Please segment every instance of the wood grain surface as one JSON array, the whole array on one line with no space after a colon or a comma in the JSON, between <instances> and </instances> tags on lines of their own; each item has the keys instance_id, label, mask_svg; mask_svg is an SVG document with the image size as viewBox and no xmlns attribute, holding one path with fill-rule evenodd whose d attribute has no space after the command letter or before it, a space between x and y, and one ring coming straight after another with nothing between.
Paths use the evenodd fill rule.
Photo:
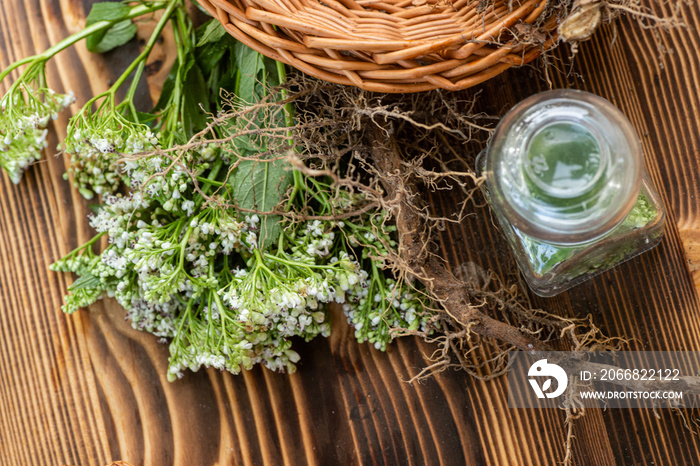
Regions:
<instances>
[{"instance_id":1,"label":"wood grain surface","mask_svg":"<svg viewBox=\"0 0 700 466\"><path fill-rule=\"evenodd\" d=\"M132 330L119 306L110 299L67 317L59 309L71 276L49 272L48 265L92 235L86 220L88 205L62 178L65 160L50 156L30 169L19 186L0 175L0 465L103 465L120 459L134 465L289 464L382 464L555 465L564 458L564 413L556 410L509 410L505 378L482 382L458 372L444 373L416 386L405 383L423 367L433 347L412 338L396 342L385 354L356 343L342 315L336 315L332 338L297 344L302 361L296 375L280 375L259 368L235 377L212 370L189 375L175 383L166 382L167 348L149 335ZM564 315L592 315L607 334L634 337L633 348L648 350L700 350L700 211L700 32L700 7L690 3L680 13L687 26L658 32L627 18L598 32L592 40L582 45L571 66L566 45L550 61L553 86L587 89L610 100L627 114L642 137L648 169L668 209L667 235L659 247L556 298L532 300L538 307ZM575 465L700 465L700 439L685 428L682 418L669 411L595 410L575 423ZM1 0L0 5L0 67L41 50L82 27L92 0ZM124 48L103 56L89 54L82 45L59 56L48 68L49 85L58 91L73 89L78 99L72 111L96 93L104 90L139 48L134 40ZM479 216L443 232L441 250L454 267L468 260L491 268L511 283L518 275L504 241L483 209ZM537 69L512 70L484 86L479 103L486 110L500 113L523 98L548 86ZM152 74L167 73L169 58L167 37L150 69ZM449 213L456 200L447 195L432 198L436 210ZM60 116L49 142L54 148L63 136L67 115ZM670 6L654 5L659 14L671 14ZM141 88L143 101L158 89Z\"/></svg>"}]
</instances>

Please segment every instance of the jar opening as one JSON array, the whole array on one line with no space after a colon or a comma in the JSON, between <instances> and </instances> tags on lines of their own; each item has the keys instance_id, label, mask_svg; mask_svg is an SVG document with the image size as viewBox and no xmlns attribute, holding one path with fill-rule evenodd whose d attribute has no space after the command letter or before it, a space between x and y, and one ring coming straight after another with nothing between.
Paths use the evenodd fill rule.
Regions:
<instances>
[{"instance_id":1,"label":"jar opening","mask_svg":"<svg viewBox=\"0 0 700 466\"><path fill-rule=\"evenodd\" d=\"M570 199L583 196L595 189L601 180L604 171L607 153L605 146L601 146L601 138L596 131L576 122L554 122L536 130L532 136L525 144L525 163L523 163L524 174L530 185L531 191L540 192L554 199Z\"/></svg>"},{"instance_id":2,"label":"jar opening","mask_svg":"<svg viewBox=\"0 0 700 466\"><path fill-rule=\"evenodd\" d=\"M500 122L487 149L486 158L487 183L493 200L499 204L506 219L522 232L542 240L562 244L574 244L592 241L610 231L621 222L632 208L639 192L643 165L639 140L634 129L624 115L605 99L583 91L555 90L535 95L516 105Z\"/></svg>"}]
</instances>

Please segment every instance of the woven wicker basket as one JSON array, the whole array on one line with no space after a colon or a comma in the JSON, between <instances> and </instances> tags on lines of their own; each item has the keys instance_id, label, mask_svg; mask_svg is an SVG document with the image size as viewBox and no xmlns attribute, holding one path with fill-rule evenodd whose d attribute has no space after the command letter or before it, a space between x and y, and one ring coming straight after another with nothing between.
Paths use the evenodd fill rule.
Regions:
<instances>
[{"instance_id":1,"label":"woven wicker basket","mask_svg":"<svg viewBox=\"0 0 700 466\"><path fill-rule=\"evenodd\" d=\"M232 36L263 54L327 81L357 86L367 90L382 92L416 92L440 88L452 90L461 90L478 84L513 66L530 62L556 42L557 19L553 16L543 20L547 0L369 0L199 0L200 4L222 23Z\"/></svg>"}]
</instances>

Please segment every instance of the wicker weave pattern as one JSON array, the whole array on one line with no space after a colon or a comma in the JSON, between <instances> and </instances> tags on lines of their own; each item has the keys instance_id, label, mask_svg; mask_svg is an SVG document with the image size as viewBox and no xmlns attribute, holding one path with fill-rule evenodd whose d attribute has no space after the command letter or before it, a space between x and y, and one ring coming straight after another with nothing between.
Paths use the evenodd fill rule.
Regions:
<instances>
[{"instance_id":1,"label":"wicker weave pattern","mask_svg":"<svg viewBox=\"0 0 700 466\"><path fill-rule=\"evenodd\" d=\"M378 92L415 92L438 88L457 90L468 88L484 81L515 65L522 65L533 60L556 41L556 18L550 18L535 31L532 26L545 11L546 0L428 0L199 0L200 4L222 23L228 32L237 39L263 54L327 81L351 85ZM529 31L528 36L543 39L526 41L514 39L518 31Z\"/></svg>"}]
</instances>

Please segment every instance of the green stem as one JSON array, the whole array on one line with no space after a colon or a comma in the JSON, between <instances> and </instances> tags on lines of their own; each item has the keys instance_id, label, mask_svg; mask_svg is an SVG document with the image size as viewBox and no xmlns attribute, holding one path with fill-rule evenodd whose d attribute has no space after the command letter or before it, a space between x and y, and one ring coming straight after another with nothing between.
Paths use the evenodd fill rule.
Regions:
<instances>
[{"instance_id":1,"label":"green stem","mask_svg":"<svg viewBox=\"0 0 700 466\"><path fill-rule=\"evenodd\" d=\"M314 196L318 202L322 205L323 208L320 213L323 214L329 211L332 211L328 197L325 192L320 185L320 184L314 177L309 177L306 179L310 180L316 190Z\"/></svg>"},{"instance_id":2,"label":"green stem","mask_svg":"<svg viewBox=\"0 0 700 466\"><path fill-rule=\"evenodd\" d=\"M265 253L264 256L269 259L292 267L305 268L310 270L315 269L333 269L334 267L333 265L329 265L309 264L298 262L293 262L269 253ZM255 249L256 253L259 250Z\"/></svg>"},{"instance_id":3,"label":"green stem","mask_svg":"<svg viewBox=\"0 0 700 466\"><path fill-rule=\"evenodd\" d=\"M293 202L298 194L303 188L305 185L303 176L300 171L296 170L292 170L294 186L292 192L290 195L287 205L287 210L290 211L292 206Z\"/></svg>"},{"instance_id":4,"label":"green stem","mask_svg":"<svg viewBox=\"0 0 700 466\"><path fill-rule=\"evenodd\" d=\"M179 324L177 332L175 336L176 340L181 338L182 332L184 325L185 321L189 318L191 321L192 319L191 312L192 304L195 300L189 300L187 304L187 307L181 320Z\"/></svg>"},{"instance_id":5,"label":"green stem","mask_svg":"<svg viewBox=\"0 0 700 466\"><path fill-rule=\"evenodd\" d=\"M389 295L384 287L382 279L380 275L382 273L373 260L371 262L372 274L373 278L372 282L378 287L383 300L385 301L386 307L382 312L382 317L389 309L393 309L393 314L400 318L403 318L396 308L393 305L393 295ZM398 293L397 287L395 287L392 293ZM368 293L368 297L372 295L370 287L370 292Z\"/></svg>"},{"instance_id":6,"label":"green stem","mask_svg":"<svg viewBox=\"0 0 700 466\"><path fill-rule=\"evenodd\" d=\"M173 26L173 35L177 56L177 70L175 74L175 82L173 86L173 91L168 102L164 107L165 111L165 117L161 123L162 132L168 136L167 145L171 145L178 131L178 123L182 115L182 103L183 97L181 93L183 86L183 75L187 59L187 52L192 49L189 39L182 33L181 16L179 13L176 19L178 19ZM178 9L178 13L182 11Z\"/></svg>"},{"instance_id":7,"label":"green stem","mask_svg":"<svg viewBox=\"0 0 700 466\"><path fill-rule=\"evenodd\" d=\"M384 287L382 283L381 278L379 275L379 270L376 265L374 261L371 261L372 275L374 279L373 281L374 281L379 288L381 292L382 298L386 297L386 295Z\"/></svg>"},{"instance_id":8,"label":"green stem","mask_svg":"<svg viewBox=\"0 0 700 466\"><path fill-rule=\"evenodd\" d=\"M224 183L211 180L207 178L200 176L195 176L196 180L205 184L206 185L210 184L211 185L218 187L220 187L224 186Z\"/></svg>"},{"instance_id":9,"label":"green stem","mask_svg":"<svg viewBox=\"0 0 700 466\"><path fill-rule=\"evenodd\" d=\"M140 123L135 106L133 102L134 96L135 98L135 93L146 65L146 59L140 62L124 99L124 102L127 102L129 110L137 123Z\"/></svg>"},{"instance_id":10,"label":"green stem","mask_svg":"<svg viewBox=\"0 0 700 466\"><path fill-rule=\"evenodd\" d=\"M12 71L18 67L29 63L47 61L55 55L65 49L95 33L108 29L117 23L128 19L132 19L158 10L163 8L162 4L152 5L145 4L133 7L126 16L113 20L100 21L88 26L81 31L61 41L40 54L25 58L14 63L0 73L0 82Z\"/></svg>"},{"instance_id":11,"label":"green stem","mask_svg":"<svg viewBox=\"0 0 700 466\"><path fill-rule=\"evenodd\" d=\"M106 234L106 232L102 232L93 237L93 238L81 246L73 250L64 256L61 260L64 260L75 255L81 251L87 248L88 248L98 241L100 238Z\"/></svg>"},{"instance_id":12,"label":"green stem","mask_svg":"<svg viewBox=\"0 0 700 466\"><path fill-rule=\"evenodd\" d=\"M255 277L257 277L258 271L261 270L267 274L267 277L264 278L264 282L266 285L269 284L269 279L273 280L276 284L280 284L284 281L279 277L270 269L265 265L261 256L259 252L259 249L255 249L255 254L257 261L254 272Z\"/></svg>"},{"instance_id":13,"label":"green stem","mask_svg":"<svg viewBox=\"0 0 700 466\"><path fill-rule=\"evenodd\" d=\"M290 127L294 125L294 110L291 102L285 103L285 120L286 126ZM280 80L280 84L285 83L287 79L286 69L284 64L282 62L276 61L276 66ZM283 99L288 99L288 93L286 89L282 89L280 93ZM293 146L293 142L290 138L289 144Z\"/></svg>"},{"instance_id":14,"label":"green stem","mask_svg":"<svg viewBox=\"0 0 700 466\"><path fill-rule=\"evenodd\" d=\"M189 16L183 9L177 10L177 24L182 31L180 32L185 40L184 43L188 51L193 49L195 45L195 39L193 26Z\"/></svg>"},{"instance_id":15,"label":"green stem","mask_svg":"<svg viewBox=\"0 0 700 466\"><path fill-rule=\"evenodd\" d=\"M180 6L181 0L174 0L169 2L167 7L155 28L149 40L141 54L135 59L118 79L110 89L113 100L115 93L136 68L139 67L141 73L145 65L145 61L150 54L152 49L157 41L174 11ZM133 90L135 93L135 87L138 83L140 76L138 71L132 83Z\"/></svg>"},{"instance_id":16,"label":"green stem","mask_svg":"<svg viewBox=\"0 0 700 466\"><path fill-rule=\"evenodd\" d=\"M195 205L195 211L198 211L204 202L212 187L219 189L224 186L224 183L215 181L223 165L223 161L221 159L217 159L212 165L210 172L207 178L199 176L196 177L197 181L203 182L200 188L202 196L198 196Z\"/></svg>"},{"instance_id":17,"label":"green stem","mask_svg":"<svg viewBox=\"0 0 700 466\"><path fill-rule=\"evenodd\" d=\"M186 253L185 252L189 238L191 234L193 229L192 227L188 227L184 237L180 244L180 250L179 265L178 269L181 271L184 270L184 265Z\"/></svg>"},{"instance_id":18,"label":"green stem","mask_svg":"<svg viewBox=\"0 0 700 466\"><path fill-rule=\"evenodd\" d=\"M203 187L201 188L203 193L208 194L209 190L212 186L222 187L224 184L215 181L223 165L223 160L217 159L214 163Z\"/></svg>"},{"instance_id":19,"label":"green stem","mask_svg":"<svg viewBox=\"0 0 700 466\"><path fill-rule=\"evenodd\" d=\"M296 196L304 187L304 182L302 174L297 170L293 170L294 187L287 204L287 210L291 209L294 200ZM288 128L294 125L294 110L290 101L284 105L285 119L285 123ZM285 66L282 62L276 61L276 67L278 72L280 83L285 83L287 79L287 75ZM288 99L288 93L286 89L282 89L280 93L283 99ZM294 146L294 144L291 131L287 133L290 138L288 142L290 146Z\"/></svg>"},{"instance_id":20,"label":"green stem","mask_svg":"<svg viewBox=\"0 0 700 466\"><path fill-rule=\"evenodd\" d=\"M32 62L37 59L37 56L32 56L16 61L7 68L2 72L0 74L0 82L13 70L21 66Z\"/></svg>"},{"instance_id":21,"label":"green stem","mask_svg":"<svg viewBox=\"0 0 700 466\"><path fill-rule=\"evenodd\" d=\"M225 307L220 297L217 292L213 292L212 294L219 310L219 315L222 322L223 323L225 317L237 328L241 329L245 326L235 320L230 318L225 311L229 308ZM222 336L225 335L225 332L222 332Z\"/></svg>"}]
</instances>

